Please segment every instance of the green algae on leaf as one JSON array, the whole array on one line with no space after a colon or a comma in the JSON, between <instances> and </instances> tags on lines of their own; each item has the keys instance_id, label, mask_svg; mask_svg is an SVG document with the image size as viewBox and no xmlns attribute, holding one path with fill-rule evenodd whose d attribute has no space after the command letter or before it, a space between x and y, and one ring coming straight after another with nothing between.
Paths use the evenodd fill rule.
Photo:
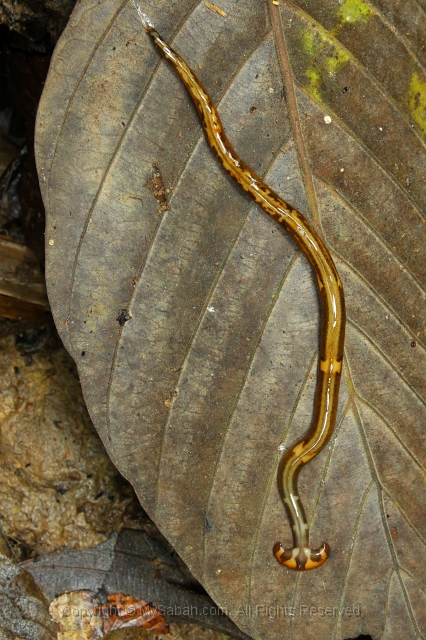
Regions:
<instances>
[{"instance_id":1,"label":"green algae on leaf","mask_svg":"<svg viewBox=\"0 0 426 640\"><path fill-rule=\"evenodd\" d=\"M312 95L319 100L321 100L321 90L322 81L325 75L334 76L339 69L350 60L350 56L346 50L342 48L329 36L325 30L316 28L311 26L303 31L302 40L303 50L308 54L309 59L305 73L306 78L308 79L307 88Z\"/></svg>"},{"instance_id":2,"label":"green algae on leaf","mask_svg":"<svg viewBox=\"0 0 426 640\"><path fill-rule=\"evenodd\" d=\"M338 16L342 22L348 22L352 23L357 22L367 22L369 18L373 12L371 8L367 3L362 0L345 0L339 9Z\"/></svg>"},{"instance_id":3,"label":"green algae on leaf","mask_svg":"<svg viewBox=\"0 0 426 640\"><path fill-rule=\"evenodd\" d=\"M414 73L410 83L408 95L408 104L410 113L412 118L420 128L425 135L426 133L426 82L422 82L417 73Z\"/></svg>"}]
</instances>

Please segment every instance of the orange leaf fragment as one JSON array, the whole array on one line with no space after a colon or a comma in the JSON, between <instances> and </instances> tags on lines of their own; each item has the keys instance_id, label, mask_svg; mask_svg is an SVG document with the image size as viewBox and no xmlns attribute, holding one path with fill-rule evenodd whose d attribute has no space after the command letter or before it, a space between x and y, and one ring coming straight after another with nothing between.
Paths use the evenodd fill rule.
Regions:
<instances>
[{"instance_id":1,"label":"orange leaf fragment","mask_svg":"<svg viewBox=\"0 0 426 640\"><path fill-rule=\"evenodd\" d=\"M130 596L119 593L108 596L108 604L103 606L104 609L108 609L108 615L104 620L104 633L128 627L140 627L154 631L163 634L169 633L169 627L167 622L161 612L152 605L143 600L136 600Z\"/></svg>"}]
</instances>

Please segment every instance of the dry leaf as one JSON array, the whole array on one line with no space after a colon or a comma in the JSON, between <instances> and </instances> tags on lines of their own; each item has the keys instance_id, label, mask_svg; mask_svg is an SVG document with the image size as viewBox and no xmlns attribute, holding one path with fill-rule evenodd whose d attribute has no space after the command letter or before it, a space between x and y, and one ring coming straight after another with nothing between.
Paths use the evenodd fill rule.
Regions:
<instances>
[{"instance_id":1,"label":"dry leaf","mask_svg":"<svg viewBox=\"0 0 426 640\"><path fill-rule=\"evenodd\" d=\"M108 595L107 602L101 602L92 592L85 590L81 590L62 594L53 600L50 605L49 610L53 620L58 624L60 633L60 640L102 640L111 632L126 628L145 628L161 634L169 634L169 627L161 613L143 600L138 600L121 593Z\"/></svg>"},{"instance_id":2,"label":"dry leaf","mask_svg":"<svg viewBox=\"0 0 426 640\"><path fill-rule=\"evenodd\" d=\"M108 603L106 608L110 615L104 621L104 632L108 632L124 628L135 627L148 629L163 634L167 634L170 632L169 627L163 615L154 606L149 604L143 599L137 600L125 594L117 593L108 596ZM102 612L104 612L102 605L101 606Z\"/></svg>"},{"instance_id":3,"label":"dry leaf","mask_svg":"<svg viewBox=\"0 0 426 640\"><path fill-rule=\"evenodd\" d=\"M21 638L27 640L56 640L57 626L50 620L47 604L40 590L34 581L31 575L4 556L0 554L0 596L1 600L0 621L0 637L4 640L17 640Z\"/></svg>"},{"instance_id":4,"label":"dry leaf","mask_svg":"<svg viewBox=\"0 0 426 640\"><path fill-rule=\"evenodd\" d=\"M242 633L230 619L220 613L212 600L200 590L200 586L187 571L181 571L175 558L160 543L145 532L124 530L117 536L113 535L107 542L94 548L83 550L67 549L58 553L40 556L35 560L23 563L24 568L31 574L48 601L52 602L65 592L102 594L102 601L91 598L90 608L94 615L100 615L104 621L104 632L117 623L125 623L125 628L135 622L148 624L154 634L160 631L166 633L163 615L174 623L193 623L194 628L210 630L213 635L230 637L239 640L247 640L248 636ZM76 617L82 619L82 612L77 608ZM88 606L84 606L84 613L88 615ZM117 616L119 608L123 614L132 614ZM70 614L69 606L65 613ZM151 604L145 607L144 602Z\"/></svg>"},{"instance_id":5,"label":"dry leaf","mask_svg":"<svg viewBox=\"0 0 426 640\"><path fill-rule=\"evenodd\" d=\"M250 202L219 166L205 142L196 114L180 81L158 55L140 25L133 3L107 0L99 4L87 0L77 6L55 52L39 112L37 132L38 167L47 213L48 288L55 318L65 344L76 361L90 414L114 462L135 487L144 507L208 591L245 632L256 637L350 638L362 633L385 638L426 634L425 561L425 317L424 308L425 184L426 20L419 3L349 0L280 2L279 8L256 0L221 2L228 19L221 21L199 1L141 3L141 8L198 74L219 108L228 135L243 159L285 198L311 219L331 250L344 283L348 318L343 385L335 438L300 475L300 490L311 524L313 547L327 539L333 554L322 568L300 576L276 564L271 548L278 539L290 545L291 531L275 484L281 444L288 446L306 431L311 416L318 342L318 300L310 266L285 233ZM146 188L155 162L169 191L168 210L157 216L158 202ZM123 308L131 317L122 327L116 318Z\"/></svg>"}]
</instances>

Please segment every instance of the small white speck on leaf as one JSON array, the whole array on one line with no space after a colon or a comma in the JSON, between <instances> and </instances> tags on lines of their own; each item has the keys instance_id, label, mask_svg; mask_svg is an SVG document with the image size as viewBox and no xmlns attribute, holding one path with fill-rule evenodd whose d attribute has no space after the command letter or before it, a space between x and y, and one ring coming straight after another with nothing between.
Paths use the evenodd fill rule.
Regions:
<instances>
[{"instance_id":1,"label":"small white speck on leaf","mask_svg":"<svg viewBox=\"0 0 426 640\"><path fill-rule=\"evenodd\" d=\"M330 124L332 121L331 117L329 115L325 115L327 116L324 116L324 121L326 124Z\"/></svg>"}]
</instances>

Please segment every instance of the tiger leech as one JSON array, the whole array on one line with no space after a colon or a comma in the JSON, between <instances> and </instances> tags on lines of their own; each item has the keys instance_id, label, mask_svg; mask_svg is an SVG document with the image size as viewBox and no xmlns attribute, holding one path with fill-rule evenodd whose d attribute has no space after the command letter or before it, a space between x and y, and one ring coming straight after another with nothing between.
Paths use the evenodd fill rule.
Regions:
<instances>
[{"instance_id":1,"label":"tiger leech","mask_svg":"<svg viewBox=\"0 0 426 640\"><path fill-rule=\"evenodd\" d=\"M170 62L185 85L200 115L208 143L226 170L265 212L285 228L308 258L316 277L321 310L321 321L318 370L313 419L308 432L282 456L278 472L278 488L288 514L292 528L294 547L286 550L279 541L273 546L273 552L278 562L291 569L300 570L313 569L323 564L330 554L330 547L325 541L319 549L310 549L309 544L309 529L304 509L298 493L297 480L302 467L321 451L329 441L335 426L343 353L345 326L345 306L342 284L331 256L321 239L311 227L303 215L289 205L269 187L238 156L226 137L216 108L199 80L185 62L158 34L149 20L137 7L139 14L148 33L165 58Z\"/></svg>"}]
</instances>

